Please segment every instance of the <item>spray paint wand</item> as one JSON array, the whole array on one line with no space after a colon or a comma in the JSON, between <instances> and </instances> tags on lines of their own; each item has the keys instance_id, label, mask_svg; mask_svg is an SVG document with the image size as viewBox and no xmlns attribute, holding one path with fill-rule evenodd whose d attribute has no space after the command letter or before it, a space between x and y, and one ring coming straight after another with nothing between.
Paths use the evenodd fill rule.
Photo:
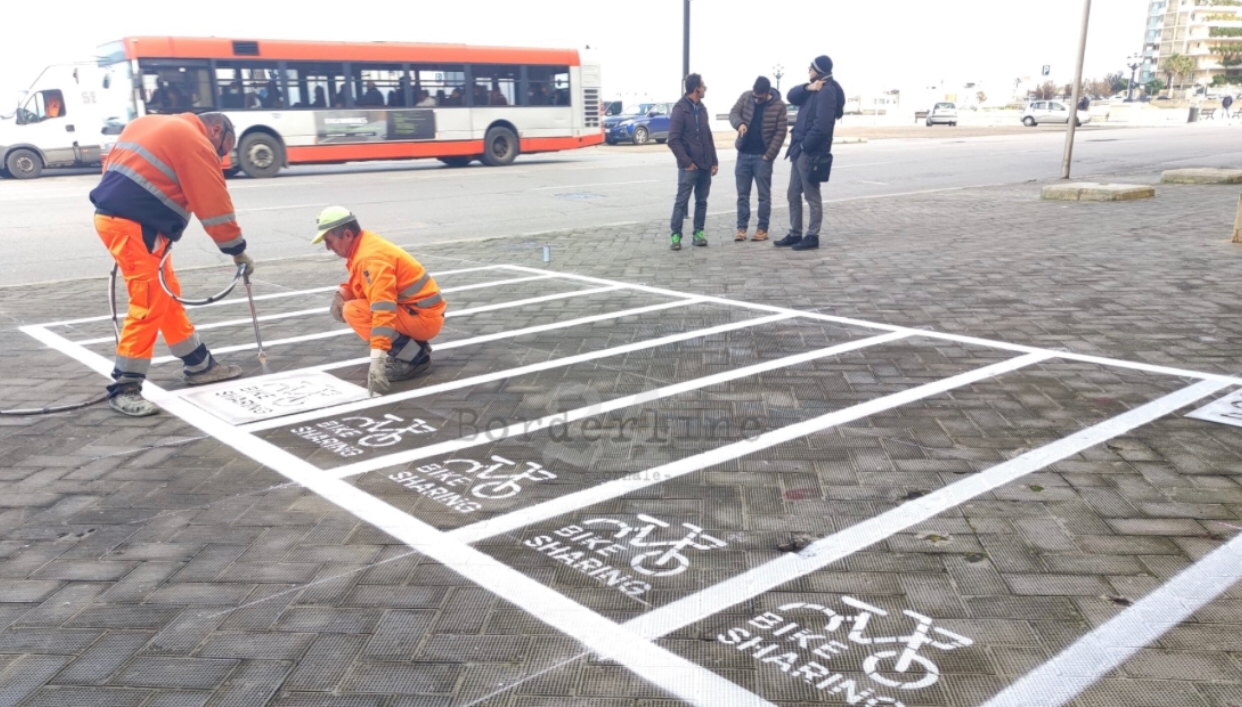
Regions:
<instances>
[{"instance_id":1,"label":"spray paint wand","mask_svg":"<svg viewBox=\"0 0 1242 707\"><path fill-rule=\"evenodd\" d=\"M246 291L258 349L258 358L261 364L265 365L267 361L267 357L264 350L258 323L250 279L248 274L243 274L243 280Z\"/></svg>"}]
</instances>

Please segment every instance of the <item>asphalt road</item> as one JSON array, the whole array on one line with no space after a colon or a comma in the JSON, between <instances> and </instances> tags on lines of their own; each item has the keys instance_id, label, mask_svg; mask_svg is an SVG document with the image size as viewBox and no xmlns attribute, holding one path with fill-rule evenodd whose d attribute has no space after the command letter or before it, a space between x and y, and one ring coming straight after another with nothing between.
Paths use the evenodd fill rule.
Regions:
<instances>
[{"instance_id":1,"label":"asphalt road","mask_svg":"<svg viewBox=\"0 0 1242 707\"><path fill-rule=\"evenodd\" d=\"M322 207L338 203L354 209L364 226L404 245L505 236L536 238L538 234L630 223L663 231L675 186L671 156L664 149L604 147L520 159L511 167L449 169L433 161L378 163L293 168L270 180L229 180L239 219L257 260L308 254L315 216ZM879 199L891 195L1050 179L1059 175L1064 136L1059 132L1033 131L1029 134L880 141L836 147L833 180L825 189L825 200ZM99 178L94 171L49 176L34 182L0 181L0 206L5 214L0 236L5 255L0 266L0 286L99 276L107 273L112 261L91 228L92 208L87 195ZM1242 167L1242 126L1192 126L1173 128L1106 129L1088 126L1078 134L1075 178L1167 168L1225 166ZM175 259L181 268L227 264L195 222L177 248ZM721 175L715 180L710 209L713 214L732 212L735 199L732 149L721 149ZM775 171L773 233L786 228L783 193L788 180L788 163L782 162Z\"/></svg>"}]
</instances>

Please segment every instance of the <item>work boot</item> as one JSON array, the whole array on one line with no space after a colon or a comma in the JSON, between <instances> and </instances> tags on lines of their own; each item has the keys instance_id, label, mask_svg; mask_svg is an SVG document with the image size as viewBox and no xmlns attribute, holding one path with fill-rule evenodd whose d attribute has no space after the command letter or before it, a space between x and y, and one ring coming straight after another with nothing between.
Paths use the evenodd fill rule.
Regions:
<instances>
[{"instance_id":1,"label":"work boot","mask_svg":"<svg viewBox=\"0 0 1242 707\"><path fill-rule=\"evenodd\" d=\"M708 244L704 231L699 230L694 232L692 242L694 246L701 247L706 247Z\"/></svg>"},{"instance_id":2,"label":"work boot","mask_svg":"<svg viewBox=\"0 0 1242 707\"><path fill-rule=\"evenodd\" d=\"M221 364L215 361L210 368L200 373L184 373L184 380L187 385L194 386L203 385L233 379L239 377L243 374L243 370L240 366Z\"/></svg>"},{"instance_id":3,"label":"work boot","mask_svg":"<svg viewBox=\"0 0 1242 707\"><path fill-rule=\"evenodd\" d=\"M785 237L772 243L777 247L786 247L793 246L801 241L802 237L799 235L795 235L791 233Z\"/></svg>"},{"instance_id":4,"label":"work boot","mask_svg":"<svg viewBox=\"0 0 1242 707\"><path fill-rule=\"evenodd\" d=\"M412 361L407 362L391 356L386 359L386 371L389 381L402 381L411 379L424 372L428 369L431 363L431 346L425 342L418 342L421 348L419 352Z\"/></svg>"},{"instance_id":5,"label":"work boot","mask_svg":"<svg viewBox=\"0 0 1242 707\"><path fill-rule=\"evenodd\" d=\"M674 233L671 237L671 250L676 251L681 250L681 242L682 238L681 234Z\"/></svg>"},{"instance_id":6,"label":"work boot","mask_svg":"<svg viewBox=\"0 0 1242 707\"><path fill-rule=\"evenodd\" d=\"M141 396L141 384L137 383L123 385L119 391L108 399L109 407L124 415L134 417L143 417L158 414L160 410L156 405Z\"/></svg>"},{"instance_id":7,"label":"work boot","mask_svg":"<svg viewBox=\"0 0 1242 707\"><path fill-rule=\"evenodd\" d=\"M819 246L819 240L818 236L806 236L797 243L791 246L791 250L798 251L817 249Z\"/></svg>"},{"instance_id":8,"label":"work boot","mask_svg":"<svg viewBox=\"0 0 1242 707\"><path fill-rule=\"evenodd\" d=\"M759 229L756 233L752 239L752 241L766 241L769 237L768 232L764 229Z\"/></svg>"},{"instance_id":9,"label":"work boot","mask_svg":"<svg viewBox=\"0 0 1242 707\"><path fill-rule=\"evenodd\" d=\"M743 228L738 228L735 238L735 242L744 242L747 238L747 230Z\"/></svg>"}]
</instances>

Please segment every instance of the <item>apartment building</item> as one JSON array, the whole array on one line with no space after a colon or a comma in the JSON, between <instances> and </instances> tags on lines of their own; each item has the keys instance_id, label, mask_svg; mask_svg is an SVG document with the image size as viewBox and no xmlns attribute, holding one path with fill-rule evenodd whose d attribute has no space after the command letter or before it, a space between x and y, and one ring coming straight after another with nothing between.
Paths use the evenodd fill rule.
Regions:
<instances>
[{"instance_id":1,"label":"apartment building","mask_svg":"<svg viewBox=\"0 0 1242 707\"><path fill-rule=\"evenodd\" d=\"M1177 95L1205 84L1218 87L1224 84L1242 85L1242 0L1151 0L1149 4L1148 21L1145 31L1141 83L1157 78L1168 80L1164 62L1176 53L1191 57L1195 64L1194 72L1173 77Z\"/></svg>"}]
</instances>

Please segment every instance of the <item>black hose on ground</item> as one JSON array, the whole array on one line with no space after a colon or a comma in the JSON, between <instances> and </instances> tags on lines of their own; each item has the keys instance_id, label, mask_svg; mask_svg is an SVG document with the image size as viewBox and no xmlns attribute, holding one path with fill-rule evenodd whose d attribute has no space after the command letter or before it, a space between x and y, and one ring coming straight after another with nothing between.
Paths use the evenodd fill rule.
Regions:
<instances>
[{"instance_id":1,"label":"black hose on ground","mask_svg":"<svg viewBox=\"0 0 1242 707\"><path fill-rule=\"evenodd\" d=\"M51 414L71 411L88 407L104 401L108 399L108 393L105 391L83 402L58 406L52 406L40 408L24 408L18 409L0 410L0 416L27 416Z\"/></svg>"}]
</instances>

